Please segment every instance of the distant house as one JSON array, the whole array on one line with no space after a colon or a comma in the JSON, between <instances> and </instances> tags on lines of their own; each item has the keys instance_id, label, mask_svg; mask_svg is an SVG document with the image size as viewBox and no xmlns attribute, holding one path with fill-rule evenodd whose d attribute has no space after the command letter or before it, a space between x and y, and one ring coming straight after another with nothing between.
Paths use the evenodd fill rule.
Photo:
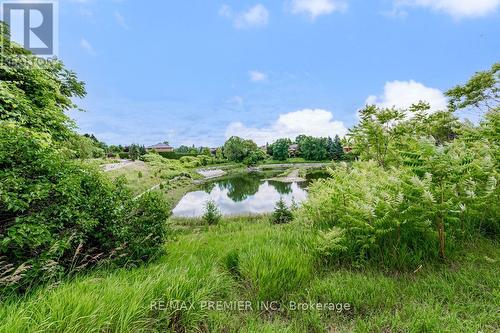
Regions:
<instances>
[{"instance_id":1,"label":"distant house","mask_svg":"<svg viewBox=\"0 0 500 333\"><path fill-rule=\"evenodd\" d=\"M159 143L154 145L146 147L147 151L151 151L153 150L157 152L173 152L174 150L175 149L167 144Z\"/></svg>"},{"instance_id":2,"label":"distant house","mask_svg":"<svg viewBox=\"0 0 500 333\"><path fill-rule=\"evenodd\" d=\"M291 144L289 147L288 151L290 156L297 156L299 151L299 145L297 144Z\"/></svg>"},{"instance_id":3,"label":"distant house","mask_svg":"<svg viewBox=\"0 0 500 333\"><path fill-rule=\"evenodd\" d=\"M343 149L344 153L348 153L352 151L352 147L348 146L344 146Z\"/></svg>"}]
</instances>

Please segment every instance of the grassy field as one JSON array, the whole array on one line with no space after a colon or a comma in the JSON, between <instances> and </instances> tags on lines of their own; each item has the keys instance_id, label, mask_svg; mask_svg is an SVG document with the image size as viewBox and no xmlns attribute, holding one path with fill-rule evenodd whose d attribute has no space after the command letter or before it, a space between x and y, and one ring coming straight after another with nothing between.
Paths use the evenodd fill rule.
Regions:
<instances>
[{"instance_id":1,"label":"grassy field","mask_svg":"<svg viewBox=\"0 0 500 333\"><path fill-rule=\"evenodd\" d=\"M147 163L140 161L136 161L120 169L110 171L106 173L113 179L123 177L126 182L126 187L132 191L133 195L137 196L151 189L157 190L162 192L167 200L173 205L188 191L193 188L193 179L203 178L193 169L178 167L174 168L169 166L156 163Z\"/></svg>"},{"instance_id":2,"label":"grassy field","mask_svg":"<svg viewBox=\"0 0 500 333\"><path fill-rule=\"evenodd\" d=\"M135 161L135 162L122 168L108 172L107 173L111 178L115 179L123 176L126 180L127 187L132 191L134 195L138 195L151 188L159 184L163 181L160 176L156 169L141 161Z\"/></svg>"},{"instance_id":3,"label":"grassy field","mask_svg":"<svg viewBox=\"0 0 500 333\"><path fill-rule=\"evenodd\" d=\"M442 265L425 264L415 272L401 273L385 272L375 269L357 270L339 267L324 267L315 260L314 254L315 235L299 225L272 226L268 216L224 219L219 225L208 227L195 219L178 219L170 221L172 232L163 257L153 263L132 269L102 270L38 290L34 294L6 301L0 309L0 332L274 332L494 332L499 330L498 305L500 301L498 285L498 260L500 253L498 245L489 240L478 239L456 257ZM295 309L298 304L334 303L334 309ZM209 301L223 301L234 309L219 311ZM250 302L240 309L235 305L235 301Z\"/></svg>"}]
</instances>

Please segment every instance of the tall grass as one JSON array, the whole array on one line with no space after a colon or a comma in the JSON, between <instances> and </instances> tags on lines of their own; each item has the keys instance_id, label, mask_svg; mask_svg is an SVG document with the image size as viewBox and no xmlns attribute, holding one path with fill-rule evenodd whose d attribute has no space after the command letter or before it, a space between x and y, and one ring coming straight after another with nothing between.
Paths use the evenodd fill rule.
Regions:
<instances>
[{"instance_id":1,"label":"tall grass","mask_svg":"<svg viewBox=\"0 0 500 333\"><path fill-rule=\"evenodd\" d=\"M497 276L500 251L497 243L481 239L454 259L454 264L437 266L426 264L414 273L382 273L373 269L355 270L344 268L323 269L310 254L316 240L315 236L305 232L300 225L270 225L268 216L224 219L217 225L207 226L200 221L181 219L171 220L171 225L182 225L183 229L175 234L176 240L166 245L167 255L155 263L129 270L108 271L104 270L40 290L32 295L5 301L0 308L0 332L261 332L492 332L500 329L495 305L500 301ZM190 309L159 309L151 306L157 301L179 300L198 305L203 301L225 301L248 300L255 303L262 301L277 301L280 305L279 311L216 311L196 306ZM305 311L291 311L286 306L290 302L341 302L350 304L352 309L344 312L311 310Z\"/></svg>"}]
</instances>

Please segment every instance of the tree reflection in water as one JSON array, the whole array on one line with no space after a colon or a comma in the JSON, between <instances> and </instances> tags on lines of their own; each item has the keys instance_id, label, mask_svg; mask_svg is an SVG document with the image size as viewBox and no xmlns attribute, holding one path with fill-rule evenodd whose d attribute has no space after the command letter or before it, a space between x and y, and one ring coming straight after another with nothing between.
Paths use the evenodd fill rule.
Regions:
<instances>
[{"instance_id":1,"label":"tree reflection in water","mask_svg":"<svg viewBox=\"0 0 500 333\"><path fill-rule=\"evenodd\" d=\"M173 216L194 217L202 215L204 203L209 200L215 201L221 211L224 215L255 214L272 212L277 201L282 197L289 206L293 202L300 203L307 197L307 193L305 189L305 183L286 183L264 180L273 176L259 173L249 173L211 181L200 186L200 190L187 193L173 210Z\"/></svg>"}]
</instances>

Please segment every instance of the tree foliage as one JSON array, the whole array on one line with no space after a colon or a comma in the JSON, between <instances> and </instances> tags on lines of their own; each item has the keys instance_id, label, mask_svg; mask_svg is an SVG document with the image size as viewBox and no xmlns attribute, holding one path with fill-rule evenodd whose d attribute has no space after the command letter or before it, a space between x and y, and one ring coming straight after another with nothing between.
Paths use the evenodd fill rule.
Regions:
<instances>
[{"instance_id":1,"label":"tree foliage","mask_svg":"<svg viewBox=\"0 0 500 333\"><path fill-rule=\"evenodd\" d=\"M329 136L328 141L328 155L329 159L336 161L340 161L345 159L344 155L343 145L339 136L337 135L336 135L333 141Z\"/></svg>"},{"instance_id":2,"label":"tree foliage","mask_svg":"<svg viewBox=\"0 0 500 333\"><path fill-rule=\"evenodd\" d=\"M108 180L99 170L88 167L67 158L53 142L48 134L36 132L11 123L1 122L0 127L0 180L0 257L6 257L12 267L26 266L30 268L17 283L24 286L37 281L58 278L73 268L90 266L103 259L119 259L118 255L127 254L127 259L131 262L145 259L162 248L155 242L164 240L165 233L163 226L169 212L158 197L150 196L134 201L127 190L119 183L115 184Z\"/></svg>"},{"instance_id":3,"label":"tree foliage","mask_svg":"<svg viewBox=\"0 0 500 333\"><path fill-rule=\"evenodd\" d=\"M314 161L321 161L329 159L328 143L328 139L324 138L308 136L300 136L297 141L299 148L299 155L307 160Z\"/></svg>"},{"instance_id":4,"label":"tree foliage","mask_svg":"<svg viewBox=\"0 0 500 333\"><path fill-rule=\"evenodd\" d=\"M251 164L265 156L265 152L260 153L261 151L255 143L251 140L246 140L236 136L233 136L227 140L224 145L223 150L224 155L229 161L238 162L240 163L246 161L247 164Z\"/></svg>"},{"instance_id":5,"label":"tree foliage","mask_svg":"<svg viewBox=\"0 0 500 333\"><path fill-rule=\"evenodd\" d=\"M289 207L286 204L282 197L281 197L279 201L276 204L274 212L273 212L271 220L272 224L283 224L290 223L293 219L293 214Z\"/></svg>"},{"instance_id":6,"label":"tree foliage","mask_svg":"<svg viewBox=\"0 0 500 333\"><path fill-rule=\"evenodd\" d=\"M71 100L75 97L83 97L86 93L84 83L78 80L75 73L66 69L60 61L53 61L41 62L22 48L8 40L6 27L0 21L0 27L2 31L0 59L0 120L16 122L36 131L50 134L52 138L59 141L66 139L72 135L72 129L75 125L65 112L77 106Z\"/></svg>"},{"instance_id":7,"label":"tree foliage","mask_svg":"<svg viewBox=\"0 0 500 333\"><path fill-rule=\"evenodd\" d=\"M281 138L283 139L279 139L272 144L271 147L273 159L281 161L284 161L289 158L289 148L292 143L290 139L286 138Z\"/></svg>"},{"instance_id":8,"label":"tree foliage","mask_svg":"<svg viewBox=\"0 0 500 333\"><path fill-rule=\"evenodd\" d=\"M90 137L75 134L73 121L66 115L66 111L75 107L71 98L85 96L84 84L58 61L44 62L14 44L6 45L6 36L2 34L0 58L0 244L1 280L0 291L26 289L40 282L59 279L70 272L84 269L104 260L122 264L139 262L150 259L162 251L162 244L166 238L165 221L169 214L169 208L158 194L147 194L135 201L120 182L113 183L98 169L88 166L73 158L87 158L102 154L102 148Z\"/></svg>"},{"instance_id":9,"label":"tree foliage","mask_svg":"<svg viewBox=\"0 0 500 333\"><path fill-rule=\"evenodd\" d=\"M319 228L318 253L328 260L354 262L361 265L369 260L396 267L414 267L426 260L437 258L443 259L457 247L480 233L496 238L500 230L499 144L500 136L500 109L493 106L496 98L492 76L499 70L475 74L466 86L453 89L451 109L431 112L428 104L420 102L407 109L383 108L368 106L360 112L360 123L349 132L349 140L361 160L350 165L342 164L331 170L331 178L314 183L310 189L309 199L299 211L298 218ZM472 106L479 106L480 102L490 107L479 125L459 120L454 113L455 109Z\"/></svg>"},{"instance_id":10,"label":"tree foliage","mask_svg":"<svg viewBox=\"0 0 500 333\"><path fill-rule=\"evenodd\" d=\"M467 82L463 85L458 85L446 92L446 94L449 98L450 110L456 110L470 107L481 108L485 108L488 110L492 110L499 107L500 99L500 63L494 63L490 70L482 71L477 73Z\"/></svg>"}]
</instances>

